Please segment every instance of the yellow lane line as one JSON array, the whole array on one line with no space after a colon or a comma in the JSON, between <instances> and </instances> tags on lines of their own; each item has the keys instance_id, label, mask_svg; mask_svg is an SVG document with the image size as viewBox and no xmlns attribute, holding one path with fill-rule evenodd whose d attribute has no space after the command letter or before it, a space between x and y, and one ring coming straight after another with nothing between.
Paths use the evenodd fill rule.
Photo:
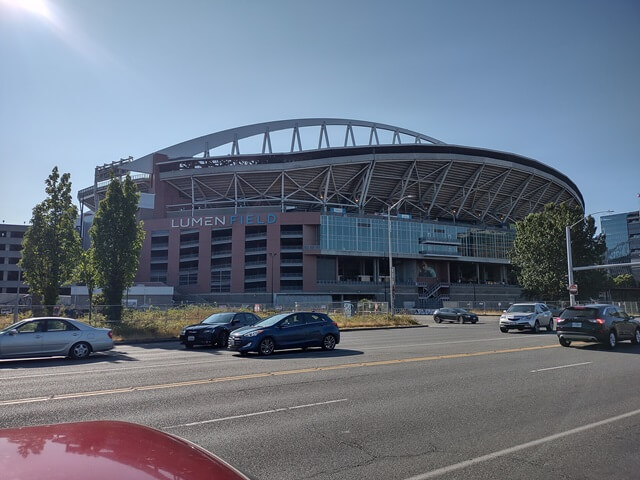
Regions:
<instances>
[{"instance_id":1,"label":"yellow lane line","mask_svg":"<svg viewBox=\"0 0 640 480\"><path fill-rule=\"evenodd\" d=\"M231 376L152 385L126 387L113 389L92 391L73 393L0 401L0 406L14 405L68 399L146 391L202 385L224 382L238 381L277 376L292 375L344 369L371 367L451 359L513 353L546 349L559 347L558 344L551 345L515 348L468 353L464 353L418 357L356 363L351 363L318 367Z\"/></svg>"}]
</instances>

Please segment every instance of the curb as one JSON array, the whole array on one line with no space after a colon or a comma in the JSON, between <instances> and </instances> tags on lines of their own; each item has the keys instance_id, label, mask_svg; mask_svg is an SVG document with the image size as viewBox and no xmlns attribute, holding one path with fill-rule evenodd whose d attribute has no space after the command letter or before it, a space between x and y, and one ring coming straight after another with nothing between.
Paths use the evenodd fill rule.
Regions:
<instances>
[{"instance_id":1,"label":"curb","mask_svg":"<svg viewBox=\"0 0 640 480\"><path fill-rule=\"evenodd\" d=\"M340 332L353 331L378 330L400 329L423 328L430 326L428 325L401 325L397 326L387 326L365 327L352 327L340 328ZM147 339L125 340L114 341L114 345L133 345L147 343L159 343L178 342L180 338L174 337L169 338L153 338Z\"/></svg>"}]
</instances>

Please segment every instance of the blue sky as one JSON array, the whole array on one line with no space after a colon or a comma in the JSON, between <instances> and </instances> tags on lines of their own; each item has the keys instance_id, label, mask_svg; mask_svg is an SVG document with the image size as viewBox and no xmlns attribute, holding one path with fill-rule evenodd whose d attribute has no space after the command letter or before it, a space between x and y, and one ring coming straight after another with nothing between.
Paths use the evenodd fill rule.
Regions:
<instances>
[{"instance_id":1,"label":"blue sky","mask_svg":"<svg viewBox=\"0 0 640 480\"><path fill-rule=\"evenodd\" d=\"M548 164L572 178L585 196L587 213L609 209L619 212L637 209L640 189L640 4L637 0L523 1L401 1L155 0L0 0L0 222L28 224L33 206L44 198L44 181L55 165L71 175L74 191L92 185L95 166L130 156L137 157L194 137L242 125L289 118L328 117L360 119L400 126L452 143L514 152Z\"/></svg>"}]
</instances>

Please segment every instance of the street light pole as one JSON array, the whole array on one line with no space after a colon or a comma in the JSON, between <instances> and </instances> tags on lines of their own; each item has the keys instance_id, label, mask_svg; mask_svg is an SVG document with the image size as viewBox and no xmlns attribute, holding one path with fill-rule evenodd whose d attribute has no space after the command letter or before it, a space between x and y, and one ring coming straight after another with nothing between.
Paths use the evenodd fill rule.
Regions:
<instances>
[{"instance_id":1,"label":"street light pole","mask_svg":"<svg viewBox=\"0 0 640 480\"><path fill-rule=\"evenodd\" d=\"M583 221L588 217L601 213L612 213L612 210L605 211L600 211L589 214L584 216L577 221L572 224L573 225L566 226L565 232L566 240L567 259L568 275L568 283L570 288L574 283L573 268L572 259L571 236L571 228ZM574 306L576 303L575 297L576 295L570 292L570 306Z\"/></svg>"},{"instance_id":2,"label":"street light pole","mask_svg":"<svg viewBox=\"0 0 640 480\"><path fill-rule=\"evenodd\" d=\"M272 305L275 310L274 286L274 258L277 254L277 252L269 252L269 253L271 260L271 289Z\"/></svg>"},{"instance_id":3,"label":"street light pole","mask_svg":"<svg viewBox=\"0 0 640 480\"><path fill-rule=\"evenodd\" d=\"M14 313L14 322L15 324L18 320L19 312L19 295L20 291L21 275L21 269L22 268L18 267L18 278L16 290L15 308Z\"/></svg>"},{"instance_id":4,"label":"street light pole","mask_svg":"<svg viewBox=\"0 0 640 480\"><path fill-rule=\"evenodd\" d=\"M394 274L392 262L392 252L391 229L391 210L400 204L404 200L409 198L413 198L413 195L406 195L401 198L395 203L388 207L387 217L388 219L388 250L389 272L389 286L390 306L390 310L392 317L394 314Z\"/></svg>"}]
</instances>

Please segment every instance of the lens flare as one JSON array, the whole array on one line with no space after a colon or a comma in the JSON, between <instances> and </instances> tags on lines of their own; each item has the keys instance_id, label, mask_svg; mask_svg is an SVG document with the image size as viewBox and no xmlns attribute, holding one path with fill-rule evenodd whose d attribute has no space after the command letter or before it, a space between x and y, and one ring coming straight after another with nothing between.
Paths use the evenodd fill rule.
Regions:
<instances>
[{"instance_id":1,"label":"lens flare","mask_svg":"<svg viewBox=\"0 0 640 480\"><path fill-rule=\"evenodd\" d=\"M52 13L46 1L44 0L0 0L0 4L8 5L11 7L18 8L29 12L47 19L51 19Z\"/></svg>"}]
</instances>

